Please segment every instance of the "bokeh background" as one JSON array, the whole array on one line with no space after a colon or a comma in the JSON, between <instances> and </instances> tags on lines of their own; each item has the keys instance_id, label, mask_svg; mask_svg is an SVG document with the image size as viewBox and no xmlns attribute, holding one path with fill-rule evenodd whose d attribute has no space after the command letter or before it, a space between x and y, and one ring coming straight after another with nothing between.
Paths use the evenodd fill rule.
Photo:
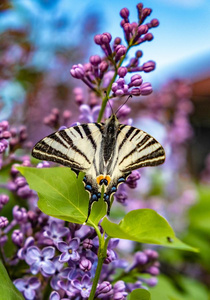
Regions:
<instances>
[{"instance_id":1,"label":"bokeh background","mask_svg":"<svg viewBox=\"0 0 210 300\"><path fill-rule=\"evenodd\" d=\"M180 238L192 245L200 248L200 254L194 254L172 250L160 250L161 255L162 275L159 285L154 289L154 299L167 299L162 293L168 291L176 299L208 299L210 280L210 259L209 255L210 239L210 74L210 2L206 0L178 0L174 1L160 0L146 0L143 5L153 9L152 17L160 20L160 26L153 29L154 41L142 45L143 61L154 60L157 65L153 72L144 75L144 80L152 83L154 90L152 95L144 98L130 101L131 113L135 125L150 133L165 145L167 156L166 164L157 171L142 170L138 189L132 193L132 199L126 206L127 210L143 207L154 208L168 219ZM109 32L114 36L123 37L120 21L119 11L123 7L129 7L131 19L136 20L136 1L108 1L28 0L0 0L0 121L8 119L13 127L26 126L28 143L24 151L28 151L37 140L52 132L52 127L46 125L46 118L55 108L62 112L68 109L71 113L69 125L77 121L79 114L78 106L74 100L73 91L76 86L83 86L80 82L70 76L69 71L73 64L88 62L90 55L97 54L101 55L101 50L93 41L94 34ZM132 251L134 245L129 246L124 252ZM135 53L136 49L132 49L131 55ZM125 247L122 242L121 251Z\"/></svg>"}]
</instances>

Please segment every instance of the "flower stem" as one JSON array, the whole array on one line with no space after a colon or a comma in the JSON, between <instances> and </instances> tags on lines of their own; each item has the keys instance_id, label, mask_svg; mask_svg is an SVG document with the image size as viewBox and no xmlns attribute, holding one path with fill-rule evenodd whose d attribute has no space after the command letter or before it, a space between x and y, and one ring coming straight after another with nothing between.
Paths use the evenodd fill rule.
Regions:
<instances>
[{"instance_id":1,"label":"flower stem","mask_svg":"<svg viewBox=\"0 0 210 300\"><path fill-rule=\"evenodd\" d=\"M100 235L100 240L98 252L98 262L92 287L90 295L88 299L88 300L92 300L95 298L95 294L97 287L101 272L104 260L106 258L107 252L108 242L110 238L105 239L105 234L103 234L102 238Z\"/></svg>"}]
</instances>

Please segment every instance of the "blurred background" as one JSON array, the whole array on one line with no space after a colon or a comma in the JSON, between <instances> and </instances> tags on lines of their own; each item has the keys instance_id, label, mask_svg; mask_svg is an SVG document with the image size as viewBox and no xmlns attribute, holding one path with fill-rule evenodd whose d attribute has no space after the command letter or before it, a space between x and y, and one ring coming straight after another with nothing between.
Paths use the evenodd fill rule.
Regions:
<instances>
[{"instance_id":1,"label":"blurred background","mask_svg":"<svg viewBox=\"0 0 210 300\"><path fill-rule=\"evenodd\" d=\"M139 100L132 100L129 104L133 110L131 112L135 125L150 133L166 146L167 161L161 171L141 171L151 173L152 181L148 182L143 175L140 181L141 194L133 191L133 199L128 206L128 210L145 206L154 208L168 218L181 239L201 249L199 254L184 253L173 250L162 250L161 262L165 276L160 279L160 285L153 289L157 299L167 299L161 294L161 290L168 289L175 299L208 299L208 289L210 285L210 259L209 255L210 237L210 68L210 2L206 0L146 0L143 5L153 9L152 18L158 18L161 26L153 29L154 39L151 43L144 43L141 48L143 52L142 63L153 59L157 65L153 72L143 75L143 79L152 83L154 90L152 95ZM70 124L78 120L79 110L73 96L73 89L77 86L83 86L80 82L70 76L69 71L73 64L88 62L90 55L97 54L101 55L101 50L93 41L94 34L110 32L113 37L119 36L123 38L119 14L120 8L129 7L131 20L136 20L136 1L101 1L91 0L87 1L49 0L0 0L0 120L8 119L14 128L25 124L31 145L53 130L43 121L55 108L61 111L71 110ZM137 50L133 48L131 55ZM135 198L140 204L136 204Z\"/></svg>"}]
</instances>

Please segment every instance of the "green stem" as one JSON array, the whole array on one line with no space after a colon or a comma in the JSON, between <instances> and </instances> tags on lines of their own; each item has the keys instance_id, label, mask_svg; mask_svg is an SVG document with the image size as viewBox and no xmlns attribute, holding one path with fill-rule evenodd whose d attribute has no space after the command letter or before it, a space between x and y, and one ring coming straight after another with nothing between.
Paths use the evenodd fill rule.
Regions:
<instances>
[{"instance_id":1,"label":"green stem","mask_svg":"<svg viewBox=\"0 0 210 300\"><path fill-rule=\"evenodd\" d=\"M88 299L88 300L92 300L95 298L95 294L100 276L104 260L106 258L107 252L108 242L110 238L109 236L106 240L105 237L105 232L102 237L99 230L99 233L97 229L97 232L99 239L98 259L98 262L92 287L90 295ZM99 236L100 233L100 238Z\"/></svg>"},{"instance_id":2,"label":"green stem","mask_svg":"<svg viewBox=\"0 0 210 300\"><path fill-rule=\"evenodd\" d=\"M97 122L101 122L106 106L109 99L109 95L111 91L112 84L113 84L117 76L117 71L118 69L122 64L131 47L131 46L129 43L127 50L125 54L120 60L117 66L115 63L114 68L115 66L115 72L113 77L107 89L106 93L106 97L103 98L102 103L101 109L99 113L99 115L97 121ZM114 65L114 62L113 63Z\"/></svg>"}]
</instances>

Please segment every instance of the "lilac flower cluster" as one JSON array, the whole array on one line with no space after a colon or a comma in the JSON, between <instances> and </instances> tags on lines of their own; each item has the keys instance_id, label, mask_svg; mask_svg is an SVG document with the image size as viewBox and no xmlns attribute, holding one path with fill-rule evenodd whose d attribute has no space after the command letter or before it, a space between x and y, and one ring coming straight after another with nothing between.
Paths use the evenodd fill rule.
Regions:
<instances>
[{"instance_id":1,"label":"lilac flower cluster","mask_svg":"<svg viewBox=\"0 0 210 300\"><path fill-rule=\"evenodd\" d=\"M80 226L73 224L69 224L65 225L63 221L46 216L36 209L34 210L27 210L16 206L13 210L13 219L10 223L4 216L0 217L1 239L1 250L7 241L7 233L12 232L11 239L16 248L15 252L11 258L6 257L6 253L3 252L8 269L13 268L18 268L20 261L24 262L25 276L14 279L14 284L22 293L26 299L34 299L44 293L45 288L51 291L50 299L85 299L89 296L97 262L98 239L94 230L85 226ZM107 253L107 257L104 263L101 279L98 285L96 293L97 297L101 299L124 299L127 294L138 286L145 287L145 284L151 286L155 284L154 276L158 275L158 264L157 259L158 255L155 251L149 250L136 254L133 265L129 267L127 263L119 259L114 249L118 245L118 240L111 240L108 247ZM128 284L123 281L123 277L127 275L132 269L138 272L137 284ZM116 284L112 285L112 278L117 272L118 267L125 269L121 275L121 280L116 280ZM140 277L144 273L151 274L152 278L146 280ZM50 284L50 289L46 286Z\"/></svg>"},{"instance_id":2,"label":"lilac flower cluster","mask_svg":"<svg viewBox=\"0 0 210 300\"><path fill-rule=\"evenodd\" d=\"M93 91L100 96L102 90L112 91L112 97L127 95L132 95L136 96L143 95L147 95L151 94L152 90L151 84L149 82L143 83L143 79L140 75L136 74L131 77L128 83L126 83L125 77L127 73L140 72L152 72L155 68L155 61L150 61L140 64L140 58L143 56L142 51L137 50L135 57L131 58L129 62L126 66L122 66L130 48L134 46L139 45L147 41L151 41L153 39L153 35L148 31L152 28L156 27L160 24L157 19L152 19L149 23L143 24L147 18L151 13L151 9L146 8L145 9L141 3L137 5L138 17L138 22L129 23L129 11L127 8L123 8L120 12L120 16L122 17L121 26L122 27L127 45L123 45L120 37L115 38L111 45L112 37L110 33L97 34L94 38L95 43L100 46L104 54L104 58L97 55L90 56L89 63L74 65L70 71L70 72L73 77L81 80Z\"/></svg>"},{"instance_id":3,"label":"lilac flower cluster","mask_svg":"<svg viewBox=\"0 0 210 300\"><path fill-rule=\"evenodd\" d=\"M64 110L62 114L60 112L58 108L53 108L50 114L44 118L44 124L56 130L57 128L57 130L61 127L61 123L63 127L64 126L69 127L70 125L70 123L69 123L72 116L72 112L69 110Z\"/></svg>"},{"instance_id":4,"label":"lilac flower cluster","mask_svg":"<svg viewBox=\"0 0 210 300\"><path fill-rule=\"evenodd\" d=\"M91 228L65 222L48 216L41 212L37 207L37 196L29 187L25 179L16 168L17 163L12 163L10 173L10 179L2 186L20 200L22 204L28 208L18 205L14 205L12 213L13 218L10 222L8 218L0 216L0 227L1 231L0 244L3 256L7 266L7 270L11 270L13 280L15 285L23 295L25 299L35 299L40 297L49 291L47 296L50 300L57 299L87 299L90 293L98 259L97 255L99 246L98 238L95 231ZM137 287L141 287L145 288L149 286L155 285L158 265L156 260L151 261L150 254L144 251L145 260L141 264L141 268L138 259L137 255L134 259L133 263L130 267L127 262L119 258L115 249L118 244L118 240L110 240L107 251L107 256L104 262L100 279L97 287L96 294L97 298L106 300L111 299L126 299L127 294ZM120 185L125 188L127 184L131 188L135 188L137 181L140 177L139 173L135 171L129 177L126 184ZM79 107L81 112L80 118L84 117L85 108L90 110L86 113L86 117L91 118L91 111L97 109L97 105L92 107L82 103ZM11 257L7 257L4 247L10 242L10 238L14 246L14 252ZM134 269L138 274L133 281L136 283L127 283L123 280ZM19 160L22 166L32 166L28 156L21 156ZM1 194L0 199L1 209L9 202L9 197L5 194ZM41 162L35 167L40 168L51 166L46 162ZM130 109L126 109L121 117L127 118ZM146 280L140 276L146 272L151 277ZM115 284L111 283L115 277ZM20 271L12 272L12 269Z\"/></svg>"}]
</instances>

